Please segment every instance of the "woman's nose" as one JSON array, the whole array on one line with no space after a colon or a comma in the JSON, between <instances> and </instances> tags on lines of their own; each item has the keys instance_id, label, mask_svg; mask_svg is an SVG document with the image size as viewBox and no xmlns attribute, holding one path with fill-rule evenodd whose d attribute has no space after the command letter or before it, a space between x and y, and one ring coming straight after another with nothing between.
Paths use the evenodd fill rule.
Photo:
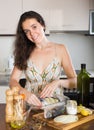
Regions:
<instances>
[{"instance_id":1,"label":"woman's nose","mask_svg":"<svg viewBox=\"0 0 94 130\"><path fill-rule=\"evenodd\" d=\"M30 31L30 35L33 35L34 32L31 30Z\"/></svg>"}]
</instances>

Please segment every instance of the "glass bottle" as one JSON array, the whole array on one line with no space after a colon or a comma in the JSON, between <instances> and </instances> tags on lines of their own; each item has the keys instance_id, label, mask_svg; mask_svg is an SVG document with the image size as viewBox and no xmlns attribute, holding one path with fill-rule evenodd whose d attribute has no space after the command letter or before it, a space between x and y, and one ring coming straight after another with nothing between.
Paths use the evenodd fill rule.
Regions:
<instances>
[{"instance_id":1,"label":"glass bottle","mask_svg":"<svg viewBox=\"0 0 94 130\"><path fill-rule=\"evenodd\" d=\"M69 114L73 115L77 114L77 104L76 100L67 100L66 108L67 114Z\"/></svg>"},{"instance_id":2,"label":"glass bottle","mask_svg":"<svg viewBox=\"0 0 94 130\"><path fill-rule=\"evenodd\" d=\"M90 83L89 78L90 80L89 75L86 69L86 64L81 64L81 68L80 72L77 77L77 93L78 97L77 95L78 99L77 97L78 102L77 100L78 104L79 106L80 104L87 107L89 106L89 83L90 85L89 81Z\"/></svg>"},{"instance_id":3,"label":"glass bottle","mask_svg":"<svg viewBox=\"0 0 94 130\"><path fill-rule=\"evenodd\" d=\"M18 128L16 129L23 127L25 124L24 115L23 117L24 109L24 101L22 95L16 94L14 94L13 105L13 112L14 110L13 121L11 122L11 126L14 128Z\"/></svg>"}]
</instances>

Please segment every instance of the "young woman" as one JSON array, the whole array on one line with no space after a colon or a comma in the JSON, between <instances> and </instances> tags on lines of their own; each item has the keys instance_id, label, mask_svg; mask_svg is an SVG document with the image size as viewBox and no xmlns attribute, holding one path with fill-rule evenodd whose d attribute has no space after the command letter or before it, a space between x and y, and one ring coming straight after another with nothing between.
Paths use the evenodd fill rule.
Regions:
<instances>
[{"instance_id":1,"label":"young woman","mask_svg":"<svg viewBox=\"0 0 94 130\"><path fill-rule=\"evenodd\" d=\"M45 35L45 30L46 28L45 23L41 15L36 12L32 11L30 11L22 14L21 16L18 24L16 38L15 43L14 56L15 60L13 72L12 72L10 80L10 87L18 87L20 93L24 93L26 98L25 98L28 103L38 106L41 106L41 103L38 97L42 98L54 96L52 95L56 94L62 94L63 96L63 88L72 88L76 87L76 77L77 77L73 67L72 62L67 49L66 48L63 44L57 44L50 41L49 41ZM22 87L19 83L20 77L23 71L27 80L25 88ZM68 79L64 79L60 80L59 77L61 72L61 68L63 69Z\"/></svg>"}]
</instances>

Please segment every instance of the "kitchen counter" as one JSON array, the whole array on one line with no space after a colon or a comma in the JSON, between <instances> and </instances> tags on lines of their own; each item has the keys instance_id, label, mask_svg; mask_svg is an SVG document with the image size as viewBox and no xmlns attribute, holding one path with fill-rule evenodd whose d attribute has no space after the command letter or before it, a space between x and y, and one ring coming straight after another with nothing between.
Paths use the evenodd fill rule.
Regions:
<instances>
[{"instance_id":1,"label":"kitchen counter","mask_svg":"<svg viewBox=\"0 0 94 130\"><path fill-rule=\"evenodd\" d=\"M5 104L0 104L0 130L15 130L11 128L9 124L5 122ZM91 121L90 121L81 125L79 125L79 126L72 129L70 130L94 130L94 120L93 120ZM46 125L42 127L41 130L57 130L53 128ZM27 121L29 124L32 119L32 110ZM29 127L26 129L27 128L23 129L21 130L33 130ZM36 130L38 130L37 128ZM36 125L36 124L35 123L35 125ZM16 130L17 130L17 129L16 128Z\"/></svg>"},{"instance_id":2,"label":"kitchen counter","mask_svg":"<svg viewBox=\"0 0 94 130\"><path fill-rule=\"evenodd\" d=\"M15 130L15 129L11 128L10 125L10 124L5 122L5 104L0 104L0 130ZM52 130L57 130L53 128L46 125L47 126L44 126L40 129L43 130L49 130L47 129ZM31 119L32 121L32 113L30 113L27 123L30 124ZM32 128L32 126L30 127L31 126L29 125L30 126L22 130L32 130L34 129L30 129ZM34 130L38 130L39 129L35 129ZM17 128L16 130L19 130ZM36 125L35 123L34 125Z\"/></svg>"},{"instance_id":3,"label":"kitchen counter","mask_svg":"<svg viewBox=\"0 0 94 130\"><path fill-rule=\"evenodd\" d=\"M0 87L5 86L9 86L9 82L11 73L5 72L0 72ZM22 72L21 79L25 79L25 76Z\"/></svg>"},{"instance_id":4,"label":"kitchen counter","mask_svg":"<svg viewBox=\"0 0 94 130\"><path fill-rule=\"evenodd\" d=\"M0 74L0 86L5 85L3 86L8 86L9 84L10 75L4 74Z\"/></svg>"},{"instance_id":5,"label":"kitchen counter","mask_svg":"<svg viewBox=\"0 0 94 130\"><path fill-rule=\"evenodd\" d=\"M0 86L4 86L2 85L7 86L9 85L10 73L0 72ZM88 70L88 72L90 75L89 74L90 78L94 78L94 70ZM63 71L62 70L60 78L62 79L67 78ZM24 73L23 75L22 73L21 79L25 79ZM76 70L77 75L80 71L81 70Z\"/></svg>"},{"instance_id":6,"label":"kitchen counter","mask_svg":"<svg viewBox=\"0 0 94 130\"><path fill-rule=\"evenodd\" d=\"M87 70L88 74L89 74L90 78L94 78L94 70ZM60 78L62 79L63 78L67 78L67 77L63 71L62 70ZM79 74L80 70L75 70L77 75Z\"/></svg>"}]
</instances>

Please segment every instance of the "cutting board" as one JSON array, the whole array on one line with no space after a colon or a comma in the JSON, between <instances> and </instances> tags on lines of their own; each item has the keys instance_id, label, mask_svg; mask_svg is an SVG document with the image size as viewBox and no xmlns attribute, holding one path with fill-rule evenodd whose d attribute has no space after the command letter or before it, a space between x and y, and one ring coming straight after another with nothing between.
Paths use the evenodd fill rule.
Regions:
<instances>
[{"instance_id":1,"label":"cutting board","mask_svg":"<svg viewBox=\"0 0 94 130\"><path fill-rule=\"evenodd\" d=\"M58 130L69 130L77 126L92 120L94 119L94 111L93 114L88 116L83 116L80 114L78 114L78 116L79 120L77 122L65 124L61 123L57 123L53 121L55 120L51 119L46 119L44 118L44 114L42 113L40 113L33 116L38 119L47 123L47 125L52 127Z\"/></svg>"}]
</instances>

